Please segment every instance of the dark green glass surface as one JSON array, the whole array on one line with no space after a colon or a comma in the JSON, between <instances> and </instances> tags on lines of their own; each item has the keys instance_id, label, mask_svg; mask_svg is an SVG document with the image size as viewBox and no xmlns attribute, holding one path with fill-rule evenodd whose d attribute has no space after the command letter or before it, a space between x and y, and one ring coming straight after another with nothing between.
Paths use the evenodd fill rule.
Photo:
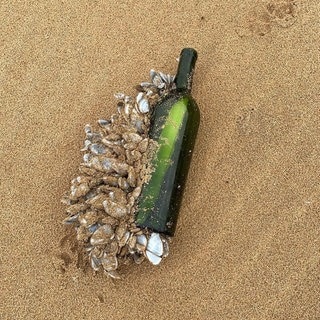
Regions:
<instances>
[{"instance_id":1,"label":"dark green glass surface","mask_svg":"<svg viewBox=\"0 0 320 320\"><path fill-rule=\"evenodd\" d=\"M195 50L187 48L182 51L178 68L178 72L176 78L176 83L177 89L172 92L155 106L151 121L149 136L158 143L158 148L152 160L152 166L153 170L150 180L144 186L139 200L136 218L136 223L141 227L145 227L157 232L163 233L173 236L175 230L183 192L198 129L200 120L200 114L196 103L190 94L192 78L195 63L197 56Z\"/></svg>"}]
</instances>

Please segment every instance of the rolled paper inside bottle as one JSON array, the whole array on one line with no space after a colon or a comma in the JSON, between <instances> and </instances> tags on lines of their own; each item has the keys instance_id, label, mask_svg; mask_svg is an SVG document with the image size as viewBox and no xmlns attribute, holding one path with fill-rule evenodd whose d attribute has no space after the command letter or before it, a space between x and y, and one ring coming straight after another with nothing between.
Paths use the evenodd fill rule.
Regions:
<instances>
[{"instance_id":1,"label":"rolled paper inside bottle","mask_svg":"<svg viewBox=\"0 0 320 320\"><path fill-rule=\"evenodd\" d=\"M149 136L159 144L151 162L152 171L150 179L144 186L138 202L138 207L136 217L136 224L143 228L147 228L153 231L173 236L175 231L184 188L193 150L200 120L200 114L196 103L190 94L191 85L193 70L196 58L196 51L190 48L182 50L178 69L177 78L180 84L180 90L176 90L169 95L155 106L150 127Z\"/></svg>"}]
</instances>

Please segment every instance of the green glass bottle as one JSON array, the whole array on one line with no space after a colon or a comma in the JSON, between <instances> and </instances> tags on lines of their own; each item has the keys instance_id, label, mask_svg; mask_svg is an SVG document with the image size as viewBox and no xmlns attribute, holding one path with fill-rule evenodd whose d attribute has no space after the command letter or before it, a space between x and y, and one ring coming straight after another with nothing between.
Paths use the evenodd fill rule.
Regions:
<instances>
[{"instance_id":1,"label":"green glass bottle","mask_svg":"<svg viewBox=\"0 0 320 320\"><path fill-rule=\"evenodd\" d=\"M191 159L193 149L200 121L200 113L197 105L191 94L192 78L197 57L197 52L191 48L184 48L181 53L177 73L175 79L176 88L170 92L167 96L156 105L151 116L151 124L149 136L158 143L158 147L152 160L152 173L150 179L144 186L138 202L136 218L136 224L143 228L147 228L155 232L162 233L170 236L174 235L184 188Z\"/></svg>"}]
</instances>

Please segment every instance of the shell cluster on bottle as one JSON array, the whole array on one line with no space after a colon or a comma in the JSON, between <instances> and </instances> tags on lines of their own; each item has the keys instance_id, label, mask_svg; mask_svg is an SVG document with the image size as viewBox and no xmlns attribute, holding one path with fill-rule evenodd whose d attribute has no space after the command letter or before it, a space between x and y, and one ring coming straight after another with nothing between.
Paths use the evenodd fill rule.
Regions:
<instances>
[{"instance_id":1,"label":"shell cluster on bottle","mask_svg":"<svg viewBox=\"0 0 320 320\"><path fill-rule=\"evenodd\" d=\"M144 183L148 181L152 170L150 160L157 147L156 143L147 136L150 124L150 114L154 105L163 97L173 90L175 85L173 76L150 70L151 81L142 83L136 87L137 93L136 98L120 93L114 94L117 101L117 112L108 119L100 119L96 130L89 125L85 125L85 139L83 149L83 161L79 167L79 173L71 182L71 188L64 196L62 200L67 206L67 216L64 220L64 224L75 226L77 240L86 253L89 263L94 271L102 270L109 276L113 278L120 278L118 270L121 265L133 261L139 265L145 258L155 265L159 264L169 253L169 238L164 235L140 228L135 223L135 214L137 201Z\"/></svg>"}]
</instances>

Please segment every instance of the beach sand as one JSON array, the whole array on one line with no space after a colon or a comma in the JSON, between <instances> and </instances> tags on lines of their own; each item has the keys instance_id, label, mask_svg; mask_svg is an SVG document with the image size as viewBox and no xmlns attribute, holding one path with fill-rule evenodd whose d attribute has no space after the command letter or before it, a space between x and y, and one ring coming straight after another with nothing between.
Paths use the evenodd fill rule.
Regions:
<instances>
[{"instance_id":1,"label":"beach sand","mask_svg":"<svg viewBox=\"0 0 320 320\"><path fill-rule=\"evenodd\" d=\"M1 148L1 264L0 319L304 319L320 319L319 251L320 247L320 93L320 5L318 0L302 1L251 0L201 1L56 1L4 1L0 6L1 42L0 58ZM77 173L84 135L83 126L115 113L116 104L113 94L119 92L134 94L134 85L148 79L151 68L169 73L175 72L180 51L183 47L194 47L198 52L193 94L201 110L201 124L175 236L169 257L157 268L147 263L127 267L122 271L123 279L118 281L77 268L69 243L60 243L67 232L61 222L65 217L61 196L70 186L70 181Z\"/></svg>"}]
</instances>

